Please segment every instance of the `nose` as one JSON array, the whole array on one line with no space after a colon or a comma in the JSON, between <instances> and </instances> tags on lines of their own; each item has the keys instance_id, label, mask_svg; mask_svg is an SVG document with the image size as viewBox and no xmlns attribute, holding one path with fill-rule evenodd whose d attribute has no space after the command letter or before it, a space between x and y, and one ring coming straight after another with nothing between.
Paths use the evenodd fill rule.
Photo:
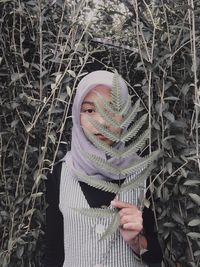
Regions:
<instances>
[{"instance_id":1,"label":"nose","mask_svg":"<svg viewBox=\"0 0 200 267\"><path fill-rule=\"evenodd\" d=\"M108 127L108 124L106 120L99 114L98 113L98 118L97 119L98 123L104 126L104 127Z\"/></svg>"}]
</instances>

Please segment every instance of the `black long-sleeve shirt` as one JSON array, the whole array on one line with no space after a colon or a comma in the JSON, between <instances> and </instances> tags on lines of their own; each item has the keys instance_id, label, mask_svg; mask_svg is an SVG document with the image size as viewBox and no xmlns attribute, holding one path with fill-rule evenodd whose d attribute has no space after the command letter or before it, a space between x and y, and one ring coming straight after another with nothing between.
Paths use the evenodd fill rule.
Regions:
<instances>
[{"instance_id":1,"label":"black long-sleeve shirt","mask_svg":"<svg viewBox=\"0 0 200 267\"><path fill-rule=\"evenodd\" d=\"M44 263L45 261L45 267L62 267L64 260L64 242L63 221L63 217L61 212L59 209L59 189L60 185L61 169L62 164L61 162L54 166L53 174L49 174L46 184L46 199L48 206L46 212L46 223L45 240L46 246ZM143 254L142 258L144 262L153 267L159 267L162 260L162 252L158 241L156 232L154 230L155 222L153 213L150 209L144 208L143 213L143 228L144 236L146 237L148 246L147 249L148 251ZM90 207L100 207L103 205L109 206L110 202L115 198L115 194L106 192L99 189L94 188L82 182L79 182L83 193Z\"/></svg>"}]
</instances>

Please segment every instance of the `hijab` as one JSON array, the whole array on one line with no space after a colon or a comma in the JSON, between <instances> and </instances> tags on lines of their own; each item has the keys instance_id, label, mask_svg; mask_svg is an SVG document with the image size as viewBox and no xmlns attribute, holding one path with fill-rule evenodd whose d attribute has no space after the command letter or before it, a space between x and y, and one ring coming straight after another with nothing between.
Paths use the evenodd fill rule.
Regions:
<instances>
[{"instance_id":1,"label":"hijab","mask_svg":"<svg viewBox=\"0 0 200 267\"><path fill-rule=\"evenodd\" d=\"M123 168L127 166L132 161L138 159L138 155L134 154L124 159L114 157L108 158L104 152L96 147L89 141L85 135L80 123L80 118L81 106L84 99L88 92L94 88L99 85L103 85L112 88L114 73L108 71L99 70L90 73L83 78L78 85L72 108L72 121L73 123L72 132L71 151L67 152L67 157L65 159L67 166L72 169L73 173L80 172L92 176L96 179L107 180L107 181L112 180L124 179L126 177L118 176L98 166L85 157L80 151L85 151L96 156L100 157L105 160L109 162L113 165L119 168ZM126 101L128 97L128 89L126 84L122 77L120 77L119 80L121 95L124 101ZM125 145L121 144L115 144L115 148L116 147L120 149Z\"/></svg>"}]
</instances>

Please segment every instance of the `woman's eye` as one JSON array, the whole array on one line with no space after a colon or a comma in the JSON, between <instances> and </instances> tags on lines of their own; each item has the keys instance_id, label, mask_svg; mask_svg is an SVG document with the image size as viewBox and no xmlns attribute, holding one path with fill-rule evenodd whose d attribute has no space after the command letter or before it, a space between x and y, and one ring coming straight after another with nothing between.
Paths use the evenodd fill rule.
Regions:
<instances>
[{"instance_id":1,"label":"woman's eye","mask_svg":"<svg viewBox=\"0 0 200 267\"><path fill-rule=\"evenodd\" d=\"M84 112L86 113L90 113L90 114L94 112L95 112L95 110L91 108L87 109L85 109Z\"/></svg>"}]
</instances>

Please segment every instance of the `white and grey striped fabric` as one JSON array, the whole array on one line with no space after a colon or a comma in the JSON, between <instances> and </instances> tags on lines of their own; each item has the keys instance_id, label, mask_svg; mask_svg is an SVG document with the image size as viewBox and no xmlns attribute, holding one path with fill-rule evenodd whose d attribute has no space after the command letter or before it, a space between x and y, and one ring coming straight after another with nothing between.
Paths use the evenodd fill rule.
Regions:
<instances>
[{"instance_id":1,"label":"white and grey striped fabric","mask_svg":"<svg viewBox=\"0 0 200 267\"><path fill-rule=\"evenodd\" d=\"M111 222L111 218L90 218L79 213L74 210L76 208L89 208L87 201L76 178L73 177L73 175L67 167L65 163L62 164L60 191L60 201L59 206L64 218L64 239L65 259L63 267L145 267L146 265L136 258L133 252L120 235L119 230L111 236L104 240L100 240L102 234ZM144 190L140 189L140 190L128 192L120 195L120 200L136 204L137 204L138 195Z\"/></svg>"}]
</instances>

